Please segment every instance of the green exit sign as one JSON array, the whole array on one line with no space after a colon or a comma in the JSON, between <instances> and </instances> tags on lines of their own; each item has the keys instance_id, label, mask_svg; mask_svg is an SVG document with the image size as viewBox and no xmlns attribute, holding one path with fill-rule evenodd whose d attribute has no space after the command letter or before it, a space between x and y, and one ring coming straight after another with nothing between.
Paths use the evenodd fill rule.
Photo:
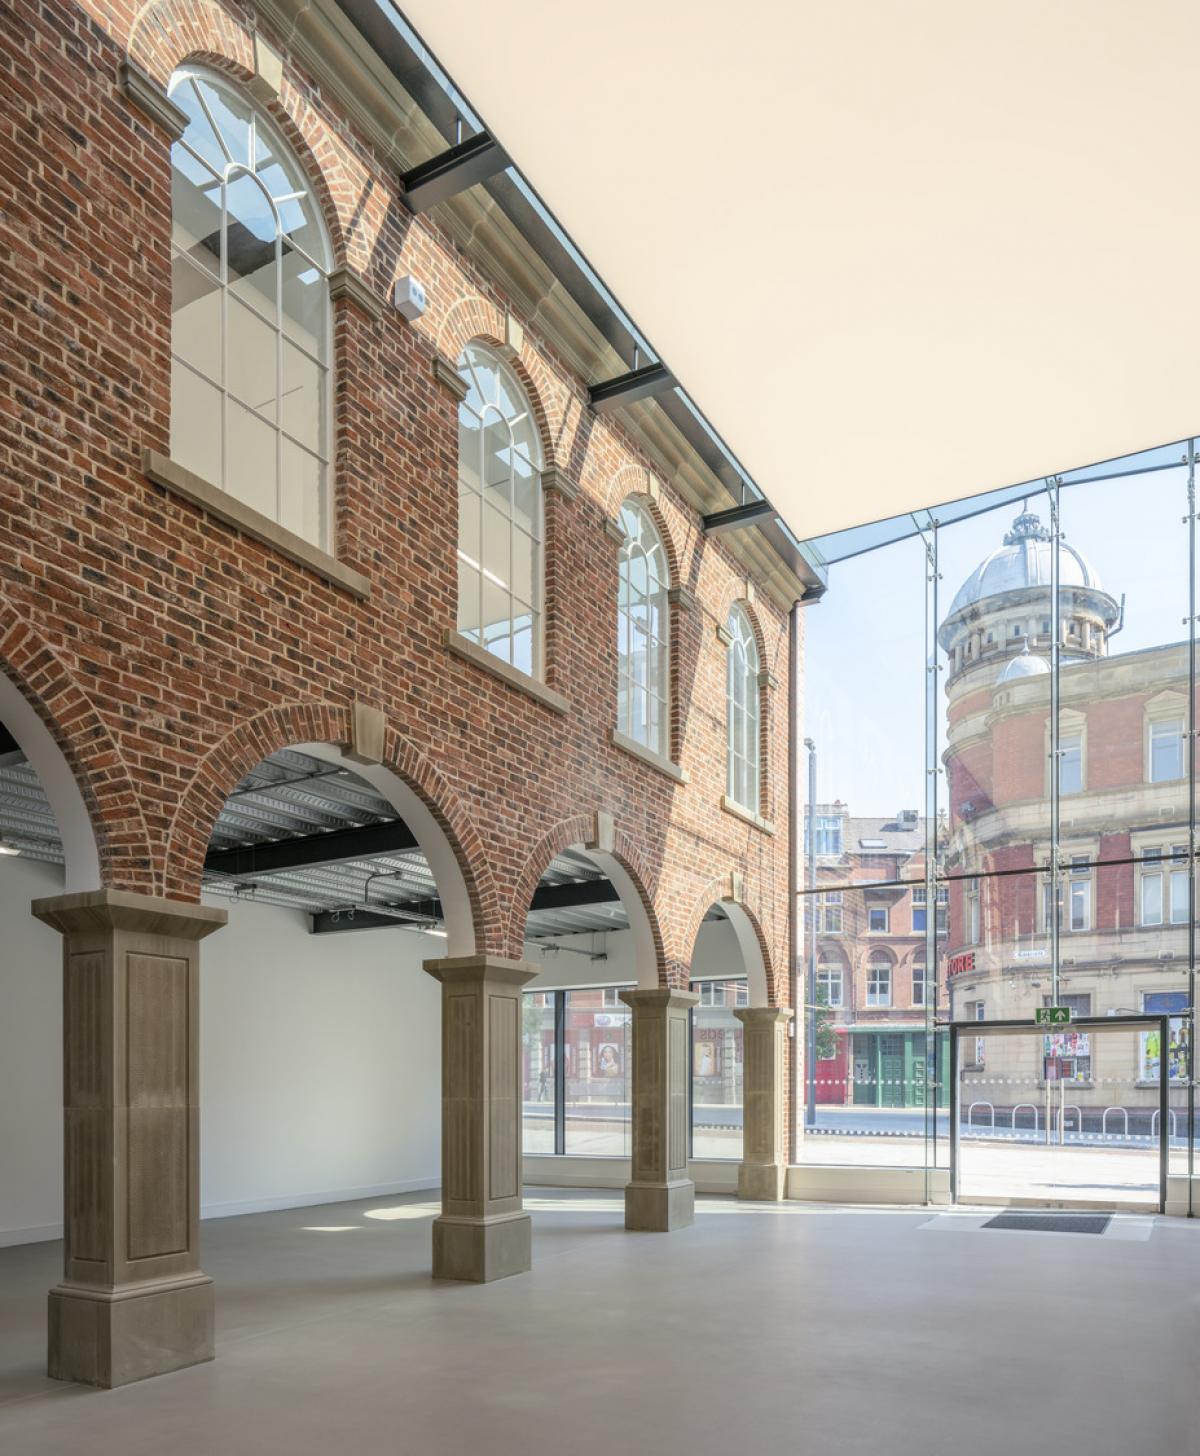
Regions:
<instances>
[{"instance_id":1,"label":"green exit sign","mask_svg":"<svg viewBox=\"0 0 1200 1456\"><path fill-rule=\"evenodd\" d=\"M1035 1009L1035 1023L1041 1025L1056 1025L1070 1023L1072 1014L1071 1009L1067 1007L1044 1007Z\"/></svg>"}]
</instances>

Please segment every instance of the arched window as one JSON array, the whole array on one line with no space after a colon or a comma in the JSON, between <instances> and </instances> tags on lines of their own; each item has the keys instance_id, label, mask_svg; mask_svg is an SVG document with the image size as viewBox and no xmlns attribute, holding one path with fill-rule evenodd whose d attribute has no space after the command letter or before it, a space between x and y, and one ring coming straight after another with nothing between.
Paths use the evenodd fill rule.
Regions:
<instances>
[{"instance_id":1,"label":"arched window","mask_svg":"<svg viewBox=\"0 0 1200 1456\"><path fill-rule=\"evenodd\" d=\"M662 539L648 511L631 499L620 508L620 523L626 539L619 560L618 635L618 731L660 755L670 756L669 568Z\"/></svg>"},{"instance_id":2,"label":"arched window","mask_svg":"<svg viewBox=\"0 0 1200 1456\"><path fill-rule=\"evenodd\" d=\"M474 342L465 348L457 366L468 390L459 410L458 629L464 636L527 674L540 677L542 666L542 451L530 404L517 376L489 348Z\"/></svg>"},{"instance_id":3,"label":"arched window","mask_svg":"<svg viewBox=\"0 0 1200 1456\"><path fill-rule=\"evenodd\" d=\"M886 1007L891 1005L892 993L892 960L885 952L873 952L868 963L866 1006Z\"/></svg>"},{"instance_id":4,"label":"arched window","mask_svg":"<svg viewBox=\"0 0 1200 1456\"><path fill-rule=\"evenodd\" d=\"M736 602L729 613L727 628L730 640L727 650L728 798L747 812L757 814L759 810L760 747L759 740L759 653L748 615Z\"/></svg>"},{"instance_id":5,"label":"arched window","mask_svg":"<svg viewBox=\"0 0 1200 1456\"><path fill-rule=\"evenodd\" d=\"M328 241L316 201L303 172L267 118L226 77L189 65L173 75L169 94L190 120L172 150L172 358L171 451L174 460L319 547L328 545L329 388Z\"/></svg>"}]
</instances>

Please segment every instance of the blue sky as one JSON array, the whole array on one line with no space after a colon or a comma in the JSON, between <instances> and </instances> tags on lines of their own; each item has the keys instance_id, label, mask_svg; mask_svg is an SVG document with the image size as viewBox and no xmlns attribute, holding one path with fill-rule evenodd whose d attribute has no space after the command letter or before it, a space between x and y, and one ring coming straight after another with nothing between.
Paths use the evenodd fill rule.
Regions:
<instances>
[{"instance_id":1,"label":"blue sky","mask_svg":"<svg viewBox=\"0 0 1200 1456\"><path fill-rule=\"evenodd\" d=\"M924 805L925 554L922 542L914 538L831 566L826 597L807 611L806 732L818 748L818 800L843 799L857 815L885 815ZM1125 629L1112 640L1112 655L1183 639L1188 608L1188 547L1186 477L1183 469L1064 487L1061 493L1064 540L1091 561L1105 590L1126 600ZM965 578L988 553L999 546L1021 506L1018 502L942 529L939 533L941 618ZM1030 498L1029 509L1049 523L1045 496ZM939 684L939 718L944 712L945 698Z\"/></svg>"}]
</instances>

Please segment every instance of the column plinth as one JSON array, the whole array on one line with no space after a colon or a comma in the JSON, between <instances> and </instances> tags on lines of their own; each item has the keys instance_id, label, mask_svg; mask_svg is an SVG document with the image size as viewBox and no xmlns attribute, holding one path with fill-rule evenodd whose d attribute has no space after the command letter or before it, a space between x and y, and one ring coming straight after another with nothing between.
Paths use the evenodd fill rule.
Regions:
<instances>
[{"instance_id":1,"label":"column plinth","mask_svg":"<svg viewBox=\"0 0 1200 1456\"><path fill-rule=\"evenodd\" d=\"M531 1221L522 1204L521 988L539 972L531 963L492 956L468 956L427 961L424 968L442 984L442 1212L433 1225L433 1273L436 1278L485 1282L527 1271L531 1266Z\"/></svg>"},{"instance_id":2,"label":"column plinth","mask_svg":"<svg viewBox=\"0 0 1200 1456\"><path fill-rule=\"evenodd\" d=\"M738 1197L758 1201L781 1201L785 1196L787 1161L784 1145L784 1114L787 1025L794 1013L787 1007L750 1007L735 1009L733 1014L743 1025L743 1159L738 1168Z\"/></svg>"},{"instance_id":3,"label":"column plinth","mask_svg":"<svg viewBox=\"0 0 1200 1456\"><path fill-rule=\"evenodd\" d=\"M698 1001L697 994L669 989L645 989L618 993L632 1013L632 1178L625 1191L625 1228L646 1231L670 1231L689 1226L694 1220L694 1184L688 1174L689 1011Z\"/></svg>"},{"instance_id":4,"label":"column plinth","mask_svg":"<svg viewBox=\"0 0 1200 1456\"><path fill-rule=\"evenodd\" d=\"M102 889L36 900L31 912L64 936L63 987L64 1107L64 1279L49 1294L49 1375L109 1388L213 1358L213 1288L198 1266L198 997L199 941L226 923L225 910L127 892Z\"/></svg>"}]
</instances>

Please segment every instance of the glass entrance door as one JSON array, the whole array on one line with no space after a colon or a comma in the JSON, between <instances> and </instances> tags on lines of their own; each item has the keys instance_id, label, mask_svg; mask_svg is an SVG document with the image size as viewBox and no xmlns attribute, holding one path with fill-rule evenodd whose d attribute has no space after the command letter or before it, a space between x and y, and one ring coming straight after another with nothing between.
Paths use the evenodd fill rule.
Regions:
<instances>
[{"instance_id":1,"label":"glass entrance door","mask_svg":"<svg viewBox=\"0 0 1200 1456\"><path fill-rule=\"evenodd\" d=\"M1062 1026L1048 1027L1013 1021L974 1021L951 1023L951 1197L956 1202L1062 1207L1087 1206L1163 1212L1169 1163L1173 1145L1187 1146L1181 1111L1170 1106L1172 1066L1187 1055L1181 1027L1166 1016L1081 1018Z\"/></svg>"}]
</instances>

